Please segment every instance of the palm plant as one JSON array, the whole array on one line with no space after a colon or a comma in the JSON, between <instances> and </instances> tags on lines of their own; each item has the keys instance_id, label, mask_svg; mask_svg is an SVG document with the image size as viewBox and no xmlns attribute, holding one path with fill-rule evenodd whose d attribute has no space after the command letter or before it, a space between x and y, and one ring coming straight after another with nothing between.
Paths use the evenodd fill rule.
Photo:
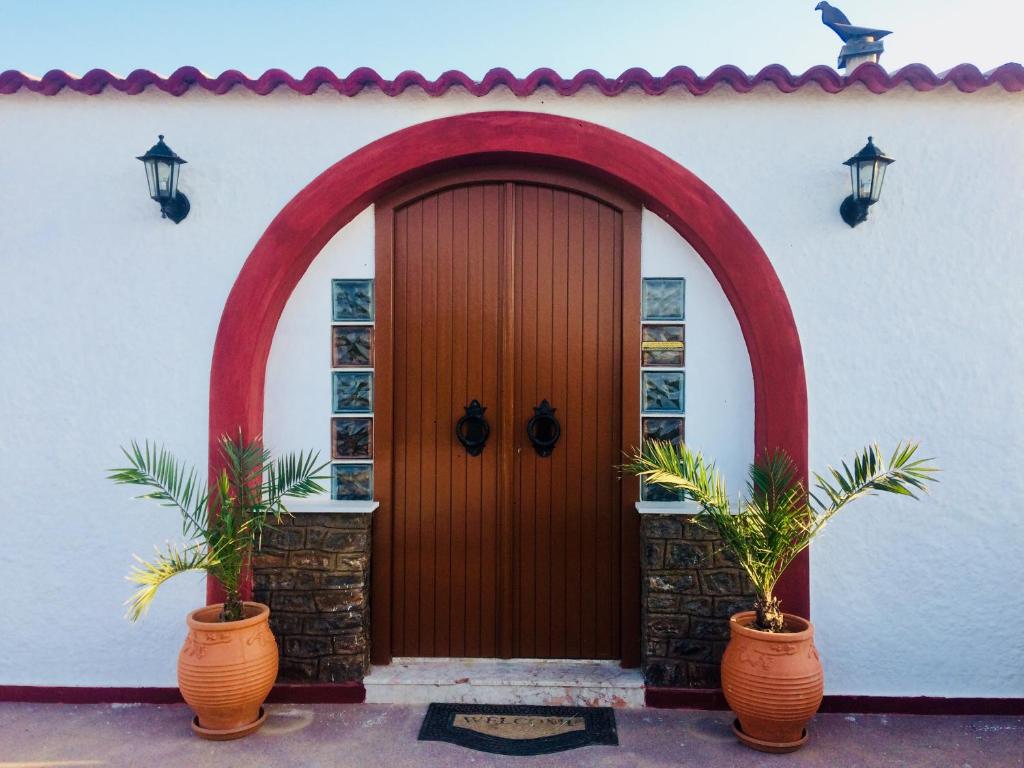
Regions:
<instances>
[{"instance_id":1,"label":"palm plant","mask_svg":"<svg viewBox=\"0 0 1024 768\"><path fill-rule=\"evenodd\" d=\"M138 587L127 603L129 618L134 622L146 612L161 585L174 576L187 571L204 571L222 584L226 595L220 621L235 621L243 618L243 606L240 594L241 578L254 550L261 546L263 531L271 519L276 523L289 514L283 503L284 498L303 498L326 490L316 481L326 479L318 474L327 464L318 464L319 455L312 452L286 455L274 460L259 438L246 442L240 432L237 437L222 436L217 443L223 468L205 488L196 470L175 459L167 450L147 442L141 446L133 440L130 449L121 448L130 466L110 470L109 479L119 484L139 485L153 489L137 498L153 499L163 506L177 509L181 515L183 544L168 543L150 562L138 557L127 578Z\"/></svg>"},{"instance_id":2,"label":"palm plant","mask_svg":"<svg viewBox=\"0 0 1024 768\"><path fill-rule=\"evenodd\" d=\"M877 445L868 446L849 463L843 461L840 470L828 466L827 477L814 473L817 495L804 488L792 459L783 451L768 454L750 466L746 497L740 497L738 507L731 508L725 482L715 465L684 446L655 440L645 441L624 468L654 484L677 490L700 506L697 521L706 528L717 532L752 582L757 595L755 629L771 632L784 632L784 619L778 598L772 592L786 568L840 510L859 497L885 492L916 498L914 490L923 491L937 470L928 459L915 459L918 443L900 443L887 460Z\"/></svg>"}]
</instances>

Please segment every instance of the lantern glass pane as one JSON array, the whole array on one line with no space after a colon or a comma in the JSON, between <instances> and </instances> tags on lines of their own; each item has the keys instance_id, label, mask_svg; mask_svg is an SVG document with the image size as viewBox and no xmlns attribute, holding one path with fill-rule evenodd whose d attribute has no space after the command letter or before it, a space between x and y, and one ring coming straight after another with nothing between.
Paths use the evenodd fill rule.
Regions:
<instances>
[{"instance_id":1,"label":"lantern glass pane","mask_svg":"<svg viewBox=\"0 0 1024 768\"><path fill-rule=\"evenodd\" d=\"M886 169L888 164L876 161L875 165L875 169L871 191L871 202L874 203L878 201L880 194Z\"/></svg>"},{"instance_id":2,"label":"lantern glass pane","mask_svg":"<svg viewBox=\"0 0 1024 768\"><path fill-rule=\"evenodd\" d=\"M860 200L869 200L871 195L872 179L874 174L871 172L875 161L862 161L855 164L858 169L858 174L856 192L856 197Z\"/></svg>"},{"instance_id":3,"label":"lantern glass pane","mask_svg":"<svg viewBox=\"0 0 1024 768\"><path fill-rule=\"evenodd\" d=\"M162 199L169 199L170 183L171 185L172 164L164 161L157 161L156 165L157 183L157 196Z\"/></svg>"},{"instance_id":4,"label":"lantern glass pane","mask_svg":"<svg viewBox=\"0 0 1024 768\"><path fill-rule=\"evenodd\" d=\"M152 160L146 160L144 163L147 179L147 183L149 190L150 197L156 199L158 196L156 173L156 161Z\"/></svg>"},{"instance_id":5,"label":"lantern glass pane","mask_svg":"<svg viewBox=\"0 0 1024 768\"><path fill-rule=\"evenodd\" d=\"M173 199L176 196L178 184L178 179L181 165L178 163L171 163L170 176L168 190L169 197Z\"/></svg>"}]
</instances>

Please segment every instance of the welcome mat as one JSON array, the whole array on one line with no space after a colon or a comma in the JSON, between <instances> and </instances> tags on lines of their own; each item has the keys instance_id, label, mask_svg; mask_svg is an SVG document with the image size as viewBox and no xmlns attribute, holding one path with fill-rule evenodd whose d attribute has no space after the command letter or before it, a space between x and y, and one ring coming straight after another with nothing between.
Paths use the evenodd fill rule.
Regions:
<instances>
[{"instance_id":1,"label":"welcome mat","mask_svg":"<svg viewBox=\"0 0 1024 768\"><path fill-rule=\"evenodd\" d=\"M559 707L547 706L452 704L432 703L429 707L418 737L420 741L444 741L479 751L512 756L525 756L547 754L592 745L618 746L618 742L614 711L610 708Z\"/></svg>"}]
</instances>

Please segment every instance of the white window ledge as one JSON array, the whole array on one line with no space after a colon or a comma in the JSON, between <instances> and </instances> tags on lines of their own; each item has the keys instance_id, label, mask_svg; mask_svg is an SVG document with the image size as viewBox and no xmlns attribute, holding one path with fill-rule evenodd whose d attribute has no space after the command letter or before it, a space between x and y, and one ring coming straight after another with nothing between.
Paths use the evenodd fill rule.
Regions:
<instances>
[{"instance_id":1,"label":"white window ledge","mask_svg":"<svg viewBox=\"0 0 1024 768\"><path fill-rule=\"evenodd\" d=\"M686 515L695 515L699 513L700 507L697 503L690 500L679 502L671 502L641 501L635 503L638 514Z\"/></svg>"},{"instance_id":2,"label":"white window ledge","mask_svg":"<svg viewBox=\"0 0 1024 768\"><path fill-rule=\"evenodd\" d=\"M296 514L372 514L379 506L379 502L370 500L350 500L308 499L285 500L285 506L289 512Z\"/></svg>"}]
</instances>

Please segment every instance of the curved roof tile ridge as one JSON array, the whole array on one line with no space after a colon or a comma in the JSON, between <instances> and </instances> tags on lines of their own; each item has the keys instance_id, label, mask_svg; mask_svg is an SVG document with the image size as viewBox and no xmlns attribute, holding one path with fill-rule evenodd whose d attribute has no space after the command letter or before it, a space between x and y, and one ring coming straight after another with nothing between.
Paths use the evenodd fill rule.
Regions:
<instances>
[{"instance_id":1,"label":"curved roof tile ridge","mask_svg":"<svg viewBox=\"0 0 1024 768\"><path fill-rule=\"evenodd\" d=\"M237 70L227 70L214 77L186 65L166 77L144 69L136 69L123 78L102 69L93 69L79 77L60 70L51 70L38 79L15 70L0 72L0 94L12 94L22 90L53 96L65 90L94 96L110 88L132 96L152 87L178 97L196 87L220 95L241 87L261 96L283 87L301 94L311 94L325 87L345 96L353 96L372 88L395 97L414 86L431 96L440 96L457 87L475 96L484 96L503 86L519 97L528 96L545 86L567 97L589 87L607 96L616 96L632 88L657 96L677 87L697 96L725 86L738 93L747 93L759 87L773 87L782 94L813 86L827 93L837 93L858 84L877 94L907 85L918 91L928 91L950 84L966 94L996 85L1008 92L1024 91L1024 65L1008 62L984 74L972 64L961 64L937 75L923 64L910 64L890 73L877 64L865 63L846 76L826 66L815 66L796 76L779 64L768 65L752 76L731 65L720 66L703 78L687 66L677 66L658 77L641 68L630 68L612 79L593 69L584 69L567 80L550 68L539 68L520 79L504 67L489 70L478 82L459 70L446 71L433 81L414 71L405 71L388 81L370 67L357 68L344 78L325 67L315 67L298 79L280 69L270 69L254 79Z\"/></svg>"}]
</instances>

